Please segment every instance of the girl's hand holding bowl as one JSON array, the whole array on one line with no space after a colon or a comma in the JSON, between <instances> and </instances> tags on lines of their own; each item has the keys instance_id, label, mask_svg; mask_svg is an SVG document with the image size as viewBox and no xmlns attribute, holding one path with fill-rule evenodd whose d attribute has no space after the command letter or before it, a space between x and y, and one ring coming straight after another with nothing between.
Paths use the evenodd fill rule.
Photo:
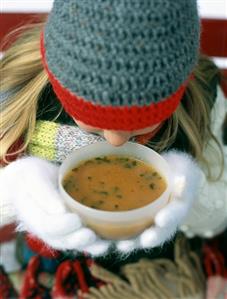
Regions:
<instances>
[{"instance_id":1,"label":"girl's hand holding bowl","mask_svg":"<svg viewBox=\"0 0 227 299\"><path fill-rule=\"evenodd\" d=\"M169 152L161 156L146 147L136 144L128 143L119 148L113 147L103 142L84 147L78 150L66 159L60 167L52 163L39 158L29 157L19 159L3 169L1 173L0 184L1 196L12 204L17 216L18 227L19 231L28 231L53 248L63 250L76 250L90 253L95 256L102 255L108 252L108 248L114 243L117 250L127 253L135 249L144 248L151 248L160 245L172 237L185 218L198 190L200 170L188 155L177 152ZM166 180L167 186L161 197L145 207L129 211L117 212L109 212L92 209L80 204L71 198L63 189L62 180L67 171L81 161L107 154L120 154L138 158L152 164ZM106 237L102 238L99 234Z\"/></svg>"}]
</instances>

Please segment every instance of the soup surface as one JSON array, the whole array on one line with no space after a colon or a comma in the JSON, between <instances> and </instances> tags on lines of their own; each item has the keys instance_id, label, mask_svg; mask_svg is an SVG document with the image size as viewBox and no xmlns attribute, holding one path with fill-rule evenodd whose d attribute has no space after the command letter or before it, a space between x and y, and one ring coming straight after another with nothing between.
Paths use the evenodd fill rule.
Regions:
<instances>
[{"instance_id":1,"label":"soup surface","mask_svg":"<svg viewBox=\"0 0 227 299\"><path fill-rule=\"evenodd\" d=\"M166 181L152 166L140 160L125 156L110 155L102 157L97 157L83 162L66 174L66 175L63 181L63 185L68 194L77 201L92 208L108 211L125 211L142 207L152 202L160 196L166 190Z\"/></svg>"}]
</instances>

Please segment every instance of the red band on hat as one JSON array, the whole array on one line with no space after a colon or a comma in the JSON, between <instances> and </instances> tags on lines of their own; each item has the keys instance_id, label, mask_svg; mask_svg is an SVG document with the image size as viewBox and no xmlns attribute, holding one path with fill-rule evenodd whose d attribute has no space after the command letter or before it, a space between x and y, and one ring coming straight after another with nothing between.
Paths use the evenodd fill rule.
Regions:
<instances>
[{"instance_id":1,"label":"red band on hat","mask_svg":"<svg viewBox=\"0 0 227 299\"><path fill-rule=\"evenodd\" d=\"M47 72L54 91L61 102L66 112L72 117L88 125L103 129L116 130L122 130L129 131L142 129L158 123L170 117L177 108L186 88L186 82L181 85L175 93L157 103L153 103L148 106L105 106L92 103L73 93L62 85L50 70L47 63L46 59L44 43L44 36L42 32L41 37L41 53L44 66Z\"/></svg>"}]
</instances>

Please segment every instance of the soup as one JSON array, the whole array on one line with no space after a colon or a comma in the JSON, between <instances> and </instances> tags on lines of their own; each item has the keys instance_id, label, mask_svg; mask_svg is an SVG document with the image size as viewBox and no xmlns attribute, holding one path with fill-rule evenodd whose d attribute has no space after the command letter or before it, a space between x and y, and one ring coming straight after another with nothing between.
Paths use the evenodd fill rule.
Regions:
<instances>
[{"instance_id":1,"label":"soup","mask_svg":"<svg viewBox=\"0 0 227 299\"><path fill-rule=\"evenodd\" d=\"M167 186L165 179L158 173L156 169L142 161L132 157L112 155L101 157L97 157L83 162L66 174L63 183L64 188L71 197L82 204L92 208L108 211L127 211L145 206L158 198L165 190Z\"/></svg>"}]
</instances>

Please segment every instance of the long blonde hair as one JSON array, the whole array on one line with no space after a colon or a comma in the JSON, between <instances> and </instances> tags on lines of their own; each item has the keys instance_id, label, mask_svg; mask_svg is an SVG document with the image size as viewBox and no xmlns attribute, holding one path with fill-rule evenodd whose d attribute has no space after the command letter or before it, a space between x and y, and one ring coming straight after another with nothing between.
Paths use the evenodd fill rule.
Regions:
<instances>
[{"instance_id":1,"label":"long blonde hair","mask_svg":"<svg viewBox=\"0 0 227 299\"><path fill-rule=\"evenodd\" d=\"M1 142L0 153L0 158L7 162L7 153L12 145L23 135L25 138L23 145L17 152L23 152L28 145L35 127L38 102L39 98L49 82L47 75L42 65L39 47L40 32L43 27L44 23L34 25L30 25L28 30L24 31L24 27L17 30L10 35L21 35L5 53L1 63L1 72L2 76L1 91L1 95L7 94L7 100L1 102L0 119L0 138ZM223 170L223 156L221 147L212 133L210 127L211 97L209 86L212 79L219 76L219 70L208 58L201 56L197 65L194 70L194 79L189 82L184 98L184 105L181 103L175 113L166 121L166 128L162 134L161 140L155 143L151 141L147 144L159 152L169 148L173 144L179 129L183 131L188 138L190 147L189 151L197 160L206 164L208 171L209 169L209 163L205 159L203 155L204 148L210 138L214 139L220 150L221 166L220 176ZM207 177L211 178L210 172Z\"/></svg>"}]
</instances>

